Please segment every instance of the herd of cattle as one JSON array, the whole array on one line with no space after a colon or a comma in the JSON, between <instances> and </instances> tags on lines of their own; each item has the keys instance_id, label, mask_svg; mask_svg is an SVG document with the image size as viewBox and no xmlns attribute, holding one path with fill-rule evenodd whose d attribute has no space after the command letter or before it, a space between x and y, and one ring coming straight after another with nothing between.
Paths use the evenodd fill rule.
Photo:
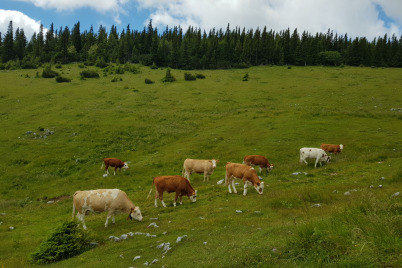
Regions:
<instances>
[{"instance_id":1,"label":"herd of cattle","mask_svg":"<svg viewBox=\"0 0 402 268\"><path fill-rule=\"evenodd\" d=\"M77 210L77 217L82 223L84 229L87 229L84 218L89 212L108 212L105 227L107 227L110 217L112 217L112 222L115 223L115 214L120 213L129 213L128 218L142 221L142 215L139 207L134 205L125 192L118 189L98 189L100 190L78 191L75 192L73 198L73 207L72 216L75 217L75 210ZM155 188L155 207L157 207L157 200L159 199L162 205L166 207L162 197L164 192L170 193L175 192L175 197L173 205L176 206L177 198L182 205L182 197L187 195L192 202L196 202L197 190L194 190L190 183L190 174L195 173L204 174L204 181L208 180L213 173L219 160L208 160L186 159L183 165L182 176L163 176L153 177L152 186L147 198L148 199L154 186ZM249 155L244 157L242 164L228 162L226 165L225 182L228 187L229 193L237 193L235 185L234 179L241 179L244 184L243 195L246 195L248 186L253 186L259 194L263 193L264 185L254 168L258 166L260 173L264 168L267 173L271 171L274 165L270 163L266 157L259 155ZM321 144L320 148L300 148L300 163L309 164L306 160L310 158L315 159L315 168L319 162L322 167L322 162L329 163L332 158L326 153L332 153L337 154L343 151L343 144ZM129 168L127 163L115 158L105 158L101 168L105 165L105 174L109 174L108 167L115 167L114 176L118 170Z\"/></svg>"}]
</instances>

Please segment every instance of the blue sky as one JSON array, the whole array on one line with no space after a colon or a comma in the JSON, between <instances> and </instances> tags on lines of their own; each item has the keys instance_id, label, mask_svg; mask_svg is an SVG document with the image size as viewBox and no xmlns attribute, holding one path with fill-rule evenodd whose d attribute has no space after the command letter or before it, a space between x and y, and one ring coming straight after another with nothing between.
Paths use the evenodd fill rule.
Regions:
<instances>
[{"instance_id":1,"label":"blue sky","mask_svg":"<svg viewBox=\"0 0 402 268\"><path fill-rule=\"evenodd\" d=\"M80 22L81 31L88 30L92 24L96 33L101 24L108 30L114 24L120 33L129 24L131 29L142 30L152 18L153 26L162 31L167 27L181 26L184 30L190 25L208 31L213 28L226 28L229 23L232 30L237 26L248 29L265 27L278 31L289 28L292 32L296 27L300 33L305 30L311 33L321 32L326 33L329 28L339 34L347 33L349 37L366 37L370 40L379 36L396 34L399 38L402 34L402 1L397 0L271 0L116 0L1 0L0 5L0 32L4 35L11 19L13 23L14 31L18 28L23 28L29 40L34 32L38 32L40 23L47 29L53 22L55 29L66 26L72 29L75 23Z\"/></svg>"}]
</instances>

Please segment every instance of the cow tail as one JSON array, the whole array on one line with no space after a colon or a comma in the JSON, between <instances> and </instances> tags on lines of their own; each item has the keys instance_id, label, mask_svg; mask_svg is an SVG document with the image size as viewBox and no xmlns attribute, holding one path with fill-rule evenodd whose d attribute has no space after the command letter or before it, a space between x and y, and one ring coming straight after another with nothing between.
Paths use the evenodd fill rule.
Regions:
<instances>
[{"instance_id":1,"label":"cow tail","mask_svg":"<svg viewBox=\"0 0 402 268\"><path fill-rule=\"evenodd\" d=\"M152 191L152 189L154 185L154 179L153 177L151 188L146 199L148 200L149 197Z\"/></svg>"},{"instance_id":2,"label":"cow tail","mask_svg":"<svg viewBox=\"0 0 402 268\"><path fill-rule=\"evenodd\" d=\"M103 161L100 169L103 169L104 163Z\"/></svg>"}]
</instances>

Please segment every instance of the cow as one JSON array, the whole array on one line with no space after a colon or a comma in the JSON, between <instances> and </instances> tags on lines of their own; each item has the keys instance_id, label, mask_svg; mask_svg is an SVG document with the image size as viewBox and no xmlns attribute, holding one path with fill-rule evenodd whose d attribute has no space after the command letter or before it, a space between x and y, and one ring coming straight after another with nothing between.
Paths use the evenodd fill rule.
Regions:
<instances>
[{"instance_id":1,"label":"cow","mask_svg":"<svg viewBox=\"0 0 402 268\"><path fill-rule=\"evenodd\" d=\"M322 162L330 163L331 157L327 155L323 149L317 148L301 148L300 151L300 163L304 162L307 166L308 165L308 161L307 163L306 159L311 158L316 159L315 164L315 168L316 168L318 161L322 167Z\"/></svg>"},{"instance_id":2,"label":"cow","mask_svg":"<svg viewBox=\"0 0 402 268\"><path fill-rule=\"evenodd\" d=\"M233 190L237 195L237 189L236 191L234 180L235 178L243 180L244 184L244 190L243 195L245 196L247 193L247 187L252 184L256 190L259 194L263 194L264 184L257 175L257 174L254 168L244 164L232 163L228 162L226 165L225 181L230 193L233 193L230 186L232 185Z\"/></svg>"},{"instance_id":3,"label":"cow","mask_svg":"<svg viewBox=\"0 0 402 268\"><path fill-rule=\"evenodd\" d=\"M156 186L155 187L155 207L157 207L157 199L159 198L163 206L166 207L166 205L163 200L163 193L165 192L170 193L174 192L176 193L173 205L176 207L176 202L179 196L180 198L180 204L182 204L182 196L188 196L192 202L196 202L197 190L194 190L189 181L185 178L181 176L159 176L153 178L152 186ZM152 187L147 197L148 199L152 191Z\"/></svg>"},{"instance_id":4,"label":"cow","mask_svg":"<svg viewBox=\"0 0 402 268\"><path fill-rule=\"evenodd\" d=\"M190 175L193 173L204 174L204 182L209 180L210 175L212 175L216 166L217 162L219 162L219 160L211 159L213 160L204 160L190 159L186 159L183 165L182 176L186 178L190 181Z\"/></svg>"},{"instance_id":5,"label":"cow","mask_svg":"<svg viewBox=\"0 0 402 268\"><path fill-rule=\"evenodd\" d=\"M82 223L85 230L87 229L84 218L87 213L92 212L101 212L108 211L107 218L105 223L105 227L107 227L109 218L112 217L112 222L115 223L115 213L128 213L128 219L134 219L141 222L143 218L139 207L134 205L125 192L121 190L117 189L97 189L99 190L77 191L75 192L73 198L73 209L72 214L73 220L75 215L75 211L77 208L77 217Z\"/></svg>"},{"instance_id":6,"label":"cow","mask_svg":"<svg viewBox=\"0 0 402 268\"><path fill-rule=\"evenodd\" d=\"M337 145L339 144L322 144L321 143L320 148L329 153L333 153L336 154L341 153L343 149L343 145L341 144Z\"/></svg>"},{"instance_id":7,"label":"cow","mask_svg":"<svg viewBox=\"0 0 402 268\"><path fill-rule=\"evenodd\" d=\"M114 173L115 176L116 172L116 171L118 167L121 172L121 168L125 169L129 168L127 162L124 162L116 158L104 158L103 162L101 166L101 170L102 169L104 164L105 166L105 174L109 174L108 169L109 165L110 166L115 168Z\"/></svg>"},{"instance_id":8,"label":"cow","mask_svg":"<svg viewBox=\"0 0 402 268\"><path fill-rule=\"evenodd\" d=\"M261 169L263 168L266 170L267 174L271 171L274 166L273 164L270 164L267 158L261 155L248 155L243 158L243 164L245 164L251 166L259 166L259 171L261 174Z\"/></svg>"}]
</instances>

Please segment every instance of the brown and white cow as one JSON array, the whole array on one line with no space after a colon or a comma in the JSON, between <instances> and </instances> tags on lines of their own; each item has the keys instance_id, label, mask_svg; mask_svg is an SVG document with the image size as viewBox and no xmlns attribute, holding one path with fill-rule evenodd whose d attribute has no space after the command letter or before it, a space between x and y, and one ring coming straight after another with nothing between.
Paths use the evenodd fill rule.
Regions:
<instances>
[{"instance_id":1,"label":"brown and white cow","mask_svg":"<svg viewBox=\"0 0 402 268\"><path fill-rule=\"evenodd\" d=\"M190 159L186 159L183 165L182 176L186 178L190 181L190 175L193 173L204 174L204 181L209 180L210 175L212 175L216 166L217 162L219 162L219 160L211 159L213 160L206 160Z\"/></svg>"},{"instance_id":2,"label":"brown and white cow","mask_svg":"<svg viewBox=\"0 0 402 268\"><path fill-rule=\"evenodd\" d=\"M309 158L316 159L315 164L315 169L319 161L321 167L323 162L329 163L331 159L331 157L327 155L323 149L317 148L301 148L300 151L300 158L299 162L301 163L304 162L307 166L308 164L309 163L305 160Z\"/></svg>"},{"instance_id":3,"label":"brown and white cow","mask_svg":"<svg viewBox=\"0 0 402 268\"><path fill-rule=\"evenodd\" d=\"M129 168L127 162L124 162L116 158L104 158L104 161L101 166L101 170L102 169L104 164L105 166L105 174L109 174L108 169L109 165L110 166L115 168L114 173L115 176L116 172L116 171L118 167L121 172L121 168L125 169Z\"/></svg>"},{"instance_id":4,"label":"brown and white cow","mask_svg":"<svg viewBox=\"0 0 402 268\"><path fill-rule=\"evenodd\" d=\"M182 196L188 196L192 202L196 202L197 190L194 190L189 181L185 178L181 176L159 176L153 178L152 185L155 185L155 207L157 207L157 199L159 198L163 206L166 207L166 205L163 200L163 193L165 192L169 193L176 192L175 197L173 205L176 206L176 202L179 196L180 198L180 204L182 204ZM152 186L147 198L148 199L152 191Z\"/></svg>"},{"instance_id":5,"label":"brown and white cow","mask_svg":"<svg viewBox=\"0 0 402 268\"><path fill-rule=\"evenodd\" d=\"M112 217L112 222L115 223L115 213L128 213L128 218L137 220L142 222L142 218L141 212L139 207L134 205L125 192L121 190L117 189L97 189L99 190L77 191L75 192L73 198L73 207L72 216L74 220L75 209L77 209L77 217L82 223L84 229L87 229L84 218L88 212L101 212L108 211L107 218L105 223L105 227L107 227L109 218Z\"/></svg>"},{"instance_id":6,"label":"brown and white cow","mask_svg":"<svg viewBox=\"0 0 402 268\"><path fill-rule=\"evenodd\" d=\"M243 164L249 165L252 166L259 166L259 171L261 174L261 169L263 168L265 169L267 173L271 171L274 166L273 164L270 164L267 158L261 155L246 155L243 160Z\"/></svg>"},{"instance_id":7,"label":"brown and white cow","mask_svg":"<svg viewBox=\"0 0 402 268\"><path fill-rule=\"evenodd\" d=\"M247 193L247 187L252 184L256 190L259 194L263 193L264 186L264 182L261 182L254 168L244 164L232 163L228 162L226 165L226 169L225 180L227 186L228 184L229 193L233 193L230 186L232 186L234 193L238 193L237 192L235 185L234 179L239 179L243 180L244 186L244 190L243 195L245 196Z\"/></svg>"},{"instance_id":8,"label":"brown and white cow","mask_svg":"<svg viewBox=\"0 0 402 268\"><path fill-rule=\"evenodd\" d=\"M343 149L343 145L341 144L337 145L339 144L322 144L321 143L320 148L329 153L331 153L331 152L335 154L341 153Z\"/></svg>"}]
</instances>

